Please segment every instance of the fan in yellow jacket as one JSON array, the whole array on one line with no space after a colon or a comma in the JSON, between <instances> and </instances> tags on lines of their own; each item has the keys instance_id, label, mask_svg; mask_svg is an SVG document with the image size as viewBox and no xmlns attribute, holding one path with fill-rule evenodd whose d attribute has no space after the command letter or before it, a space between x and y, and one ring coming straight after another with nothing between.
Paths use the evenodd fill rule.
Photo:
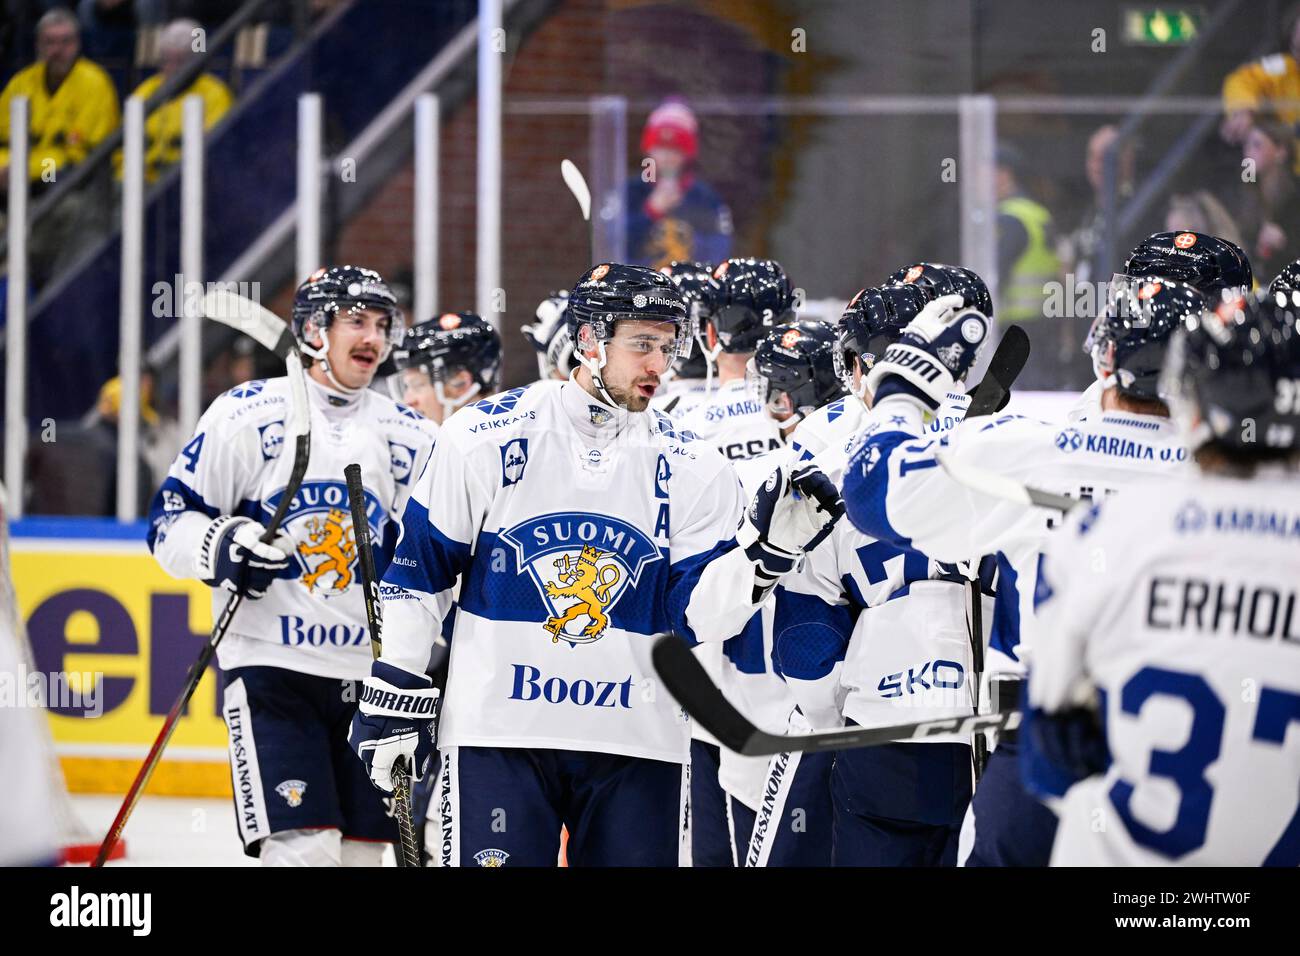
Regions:
<instances>
[{"instance_id":1,"label":"fan in yellow jacket","mask_svg":"<svg viewBox=\"0 0 1300 956\"><path fill-rule=\"evenodd\" d=\"M53 183L59 173L83 161L89 152L118 127L120 119L117 95L110 77L100 66L80 56L80 35L76 18L60 7L43 16L37 24L38 62L16 74L0 94L0 172L8 169L11 137L9 108L15 95L29 98L29 178L34 182ZM8 178L0 175L0 190Z\"/></svg>"},{"instance_id":2,"label":"fan in yellow jacket","mask_svg":"<svg viewBox=\"0 0 1300 956\"><path fill-rule=\"evenodd\" d=\"M204 101L204 129L209 129L228 111L233 101L233 96L228 86L217 77L205 72L200 74L188 87L150 113L145 122L145 176L147 182L155 182L163 170L180 160L184 98L197 93ZM180 19L169 23L163 30L159 40L160 56L160 72L142 82L130 96L148 101L169 78L179 72L195 53L195 40L203 34L199 24L192 20ZM121 151L114 156L118 177L121 177Z\"/></svg>"},{"instance_id":3,"label":"fan in yellow jacket","mask_svg":"<svg viewBox=\"0 0 1300 956\"><path fill-rule=\"evenodd\" d=\"M1283 25L1283 35L1288 38L1289 50L1269 55L1242 65L1225 77L1222 91L1224 118L1220 132L1226 141L1233 144L1242 143L1253 125L1256 115L1271 115L1294 130L1300 121L1300 5L1289 10ZM1300 151L1297 151L1294 169L1300 175Z\"/></svg>"}]
</instances>

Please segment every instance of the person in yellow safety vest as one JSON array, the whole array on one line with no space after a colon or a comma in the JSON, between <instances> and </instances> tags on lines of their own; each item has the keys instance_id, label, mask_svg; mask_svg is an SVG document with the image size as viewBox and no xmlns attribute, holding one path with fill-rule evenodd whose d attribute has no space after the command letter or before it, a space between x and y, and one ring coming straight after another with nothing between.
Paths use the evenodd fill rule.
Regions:
<instances>
[{"instance_id":1,"label":"person in yellow safety vest","mask_svg":"<svg viewBox=\"0 0 1300 956\"><path fill-rule=\"evenodd\" d=\"M999 293L996 314L1000 322L1025 325L1037 352L1026 371L1036 387L1066 387L1067 341L1077 348L1077 338L1064 322L1052 318L1050 329L1044 317L1044 306L1051 292L1044 285L1061 282L1061 264L1054 250L1055 240L1051 213L1042 205L1024 194L1018 177L1025 165L1021 154L1014 147L1004 144L998 147L996 162L997 224Z\"/></svg>"},{"instance_id":2,"label":"person in yellow safety vest","mask_svg":"<svg viewBox=\"0 0 1300 956\"><path fill-rule=\"evenodd\" d=\"M214 75L204 72L197 77L190 86L156 109L145 120L145 179L150 183L157 181L162 170L180 160L183 122L183 100L191 94L198 94L204 101L204 130L210 129L231 107L233 96L228 86ZM147 102L164 82L177 73L196 55L202 51L203 30L195 20L177 19L165 26L159 38L160 72L145 80L131 95ZM118 178L121 177L121 151L114 155Z\"/></svg>"},{"instance_id":3,"label":"person in yellow safety vest","mask_svg":"<svg viewBox=\"0 0 1300 956\"><path fill-rule=\"evenodd\" d=\"M76 17L64 8L55 8L42 16L36 26L38 62L15 74L0 94L0 193L7 191L11 141L10 118L11 100L18 95L29 99L29 142L28 175L34 189L51 186L60 174L83 161L91 150L118 127L120 120L118 98L110 76L100 66L81 56L80 29Z\"/></svg>"},{"instance_id":4,"label":"person in yellow safety vest","mask_svg":"<svg viewBox=\"0 0 1300 956\"><path fill-rule=\"evenodd\" d=\"M1227 75L1222 88L1224 119L1220 127L1220 134L1225 141L1234 145L1241 145L1254 125L1256 114L1271 116L1295 130L1300 126L1300 3L1288 8L1282 22L1282 35L1286 38L1289 50L1272 54L1244 64ZM1292 170L1300 176L1300 151L1296 151Z\"/></svg>"},{"instance_id":5,"label":"person in yellow safety vest","mask_svg":"<svg viewBox=\"0 0 1300 956\"><path fill-rule=\"evenodd\" d=\"M1042 318L1045 298L1044 283L1060 280L1060 263L1053 249L1052 215L1044 206L1024 195L1019 179L1022 160L1018 152L1005 145L998 148L996 181L998 218L997 222L1000 300L997 315L1009 322L1029 322Z\"/></svg>"}]
</instances>

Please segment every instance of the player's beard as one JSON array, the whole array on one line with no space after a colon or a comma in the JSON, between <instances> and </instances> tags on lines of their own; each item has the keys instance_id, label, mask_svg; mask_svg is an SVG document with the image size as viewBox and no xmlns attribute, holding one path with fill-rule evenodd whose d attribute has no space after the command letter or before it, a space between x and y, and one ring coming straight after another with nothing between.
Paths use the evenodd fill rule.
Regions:
<instances>
[{"instance_id":1,"label":"player's beard","mask_svg":"<svg viewBox=\"0 0 1300 956\"><path fill-rule=\"evenodd\" d=\"M629 412L638 413L646 411L652 396L643 395L638 387L638 383L634 381L626 384L615 384L606 379L604 383L606 391L616 404L626 408ZM650 381L644 381L640 383L650 385Z\"/></svg>"}]
</instances>

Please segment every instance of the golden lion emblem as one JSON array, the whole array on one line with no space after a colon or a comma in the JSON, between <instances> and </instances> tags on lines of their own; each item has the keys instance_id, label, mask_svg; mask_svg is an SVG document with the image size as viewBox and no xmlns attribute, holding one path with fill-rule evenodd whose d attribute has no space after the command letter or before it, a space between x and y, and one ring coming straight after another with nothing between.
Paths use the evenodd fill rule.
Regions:
<instances>
[{"instance_id":1,"label":"golden lion emblem","mask_svg":"<svg viewBox=\"0 0 1300 956\"><path fill-rule=\"evenodd\" d=\"M350 566L356 554L356 549L351 524L343 524L348 515L341 509L332 509L323 517L312 517L306 523L311 544L302 543L298 544L298 552L304 559L316 555L322 555L326 558L301 578L309 591L313 591L321 577L332 571L336 576L331 588L335 591L344 591L354 579Z\"/></svg>"},{"instance_id":2,"label":"golden lion emblem","mask_svg":"<svg viewBox=\"0 0 1300 956\"><path fill-rule=\"evenodd\" d=\"M599 568L597 562L604 553L590 546L584 546L577 560L566 554L554 561L560 583L545 582L545 592L550 598L572 597L578 600L561 615L548 618L543 627L553 634L552 642L556 644L565 625L584 615L590 618L590 624L581 631L584 637L596 638L609 626L609 619L603 609L609 602L610 591L619 583L622 572L616 564Z\"/></svg>"}]
</instances>

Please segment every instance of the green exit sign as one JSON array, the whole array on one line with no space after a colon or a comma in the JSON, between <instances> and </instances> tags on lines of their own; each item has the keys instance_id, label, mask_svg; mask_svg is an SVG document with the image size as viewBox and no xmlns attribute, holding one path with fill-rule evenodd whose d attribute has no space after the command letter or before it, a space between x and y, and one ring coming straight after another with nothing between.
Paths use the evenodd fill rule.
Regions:
<instances>
[{"instance_id":1,"label":"green exit sign","mask_svg":"<svg viewBox=\"0 0 1300 956\"><path fill-rule=\"evenodd\" d=\"M1162 46L1167 45L1182 45L1192 42L1198 34L1204 19L1204 9L1191 7L1163 7L1159 8L1129 8L1123 12L1123 35L1126 43L1134 45Z\"/></svg>"}]
</instances>

